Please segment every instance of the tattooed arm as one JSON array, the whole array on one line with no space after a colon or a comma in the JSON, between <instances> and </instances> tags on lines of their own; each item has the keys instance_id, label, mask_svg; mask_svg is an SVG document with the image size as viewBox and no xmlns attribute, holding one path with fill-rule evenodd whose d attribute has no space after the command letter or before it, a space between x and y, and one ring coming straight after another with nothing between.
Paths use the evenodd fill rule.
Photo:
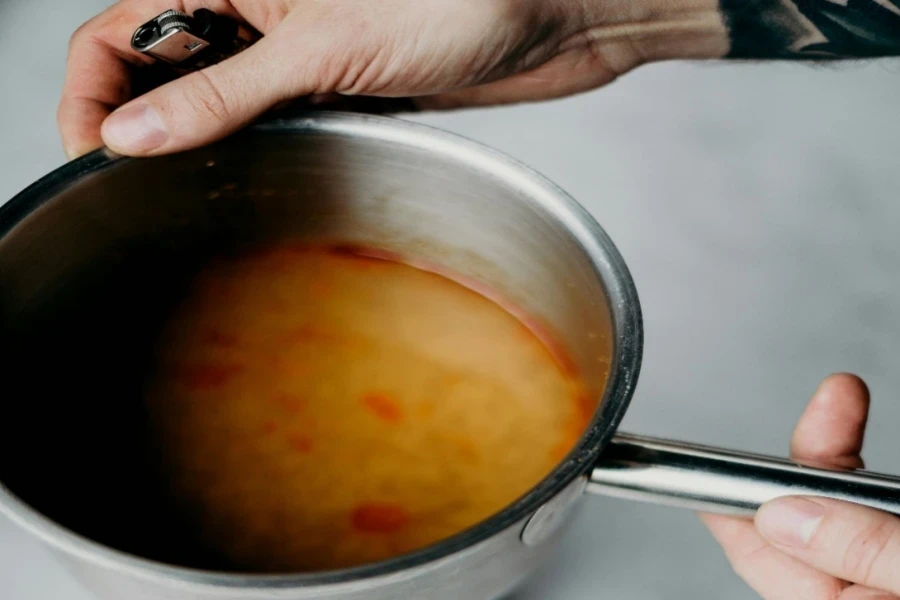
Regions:
<instances>
[{"instance_id":1,"label":"tattooed arm","mask_svg":"<svg viewBox=\"0 0 900 600\"><path fill-rule=\"evenodd\" d=\"M731 46L729 56L734 58L789 59L830 59L893 56L900 55L900 0L720 0L720 7L728 29Z\"/></svg>"},{"instance_id":2,"label":"tattooed arm","mask_svg":"<svg viewBox=\"0 0 900 600\"><path fill-rule=\"evenodd\" d=\"M211 5L232 17L245 20L266 35L262 41L233 58L139 96L131 80L135 68L146 64L147 58L134 53L128 43L135 28L172 3L165 0L121 0L77 31L71 41L66 83L57 115L68 155L74 157L104 145L126 155L164 154L192 148L219 139L289 99L341 107L346 99L401 101L401 106L433 109L515 103L563 97L604 85L644 63L669 59L740 58L820 59L900 55L900 0L367 0L329 0L323 3L298 0L217 0ZM185 0L179 4L190 11L211 0Z\"/></svg>"}]
</instances>

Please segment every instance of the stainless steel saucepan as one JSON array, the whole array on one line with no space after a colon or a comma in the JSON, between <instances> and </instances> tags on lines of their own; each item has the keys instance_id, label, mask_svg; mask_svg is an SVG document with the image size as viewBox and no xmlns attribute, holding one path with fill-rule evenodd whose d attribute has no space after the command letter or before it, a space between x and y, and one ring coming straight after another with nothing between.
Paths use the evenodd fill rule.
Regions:
<instances>
[{"instance_id":1,"label":"stainless steel saucepan","mask_svg":"<svg viewBox=\"0 0 900 600\"><path fill-rule=\"evenodd\" d=\"M749 514L765 500L788 494L814 494L854 501L900 514L900 479L856 471L828 471L770 458L615 433L637 383L642 347L642 323L637 293L622 258L604 231L574 200L544 178L503 155L447 133L399 120L322 112L260 125L221 143L176 156L136 160L95 152L48 175L0 208L0 364L4 417L0 422L0 510L49 545L87 586L103 598L137 600L411 599L472 600L498 598L520 583L551 551L564 518L587 491L712 511ZM192 270L213 254L241 244L300 237L373 246L442 265L491 286L548 328L565 348L597 399L596 415L574 451L536 488L487 521L424 550L379 563L339 571L290 575L243 575L216 570L216 558L197 551L154 481L156 456L141 427L140 367L160 322Z\"/></svg>"}]
</instances>

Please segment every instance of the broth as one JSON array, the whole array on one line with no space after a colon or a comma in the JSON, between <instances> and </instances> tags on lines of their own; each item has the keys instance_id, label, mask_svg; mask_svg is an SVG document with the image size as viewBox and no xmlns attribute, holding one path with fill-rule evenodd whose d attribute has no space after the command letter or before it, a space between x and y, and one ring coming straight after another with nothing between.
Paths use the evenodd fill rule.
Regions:
<instances>
[{"instance_id":1,"label":"broth","mask_svg":"<svg viewBox=\"0 0 900 600\"><path fill-rule=\"evenodd\" d=\"M165 328L145 398L152 429L163 450L162 471L175 505L195 537L227 558L238 569L259 572L310 571L352 566L409 552L460 532L506 507L543 479L573 447L594 411L578 378L528 327L497 303L451 279L398 262L329 249L284 245L210 266L198 276L189 295Z\"/></svg>"}]
</instances>

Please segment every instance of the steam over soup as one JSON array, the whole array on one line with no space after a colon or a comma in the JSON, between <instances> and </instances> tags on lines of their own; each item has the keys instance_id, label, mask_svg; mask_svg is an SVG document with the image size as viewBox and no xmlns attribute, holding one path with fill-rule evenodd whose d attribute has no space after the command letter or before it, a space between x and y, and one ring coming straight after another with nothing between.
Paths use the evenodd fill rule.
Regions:
<instances>
[{"instance_id":1,"label":"steam over soup","mask_svg":"<svg viewBox=\"0 0 900 600\"><path fill-rule=\"evenodd\" d=\"M357 565L412 551L462 531L506 507L544 478L575 444L594 409L578 379L527 327L496 303L451 279L404 264L341 251L284 245L212 266L198 276L191 294L171 320L159 347L157 372L148 388L147 401L154 429L164 448L164 472L176 501L201 541L225 555L239 569L266 572L323 570Z\"/></svg>"}]
</instances>

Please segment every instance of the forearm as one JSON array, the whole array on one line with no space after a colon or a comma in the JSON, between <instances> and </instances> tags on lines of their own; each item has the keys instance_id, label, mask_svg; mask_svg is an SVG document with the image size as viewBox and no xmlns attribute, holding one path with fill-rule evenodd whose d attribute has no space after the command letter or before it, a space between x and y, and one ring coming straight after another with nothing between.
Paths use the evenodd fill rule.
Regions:
<instances>
[{"instance_id":1,"label":"forearm","mask_svg":"<svg viewBox=\"0 0 900 600\"><path fill-rule=\"evenodd\" d=\"M720 8L728 28L730 43L729 57L740 58L830 59L888 56L900 56L900 0L720 0Z\"/></svg>"},{"instance_id":2,"label":"forearm","mask_svg":"<svg viewBox=\"0 0 900 600\"><path fill-rule=\"evenodd\" d=\"M900 0L640 0L581 0L586 2L588 19L599 26L586 29L595 46L602 48L625 42L640 54L641 62L670 59L707 58L816 60L900 56Z\"/></svg>"}]
</instances>

